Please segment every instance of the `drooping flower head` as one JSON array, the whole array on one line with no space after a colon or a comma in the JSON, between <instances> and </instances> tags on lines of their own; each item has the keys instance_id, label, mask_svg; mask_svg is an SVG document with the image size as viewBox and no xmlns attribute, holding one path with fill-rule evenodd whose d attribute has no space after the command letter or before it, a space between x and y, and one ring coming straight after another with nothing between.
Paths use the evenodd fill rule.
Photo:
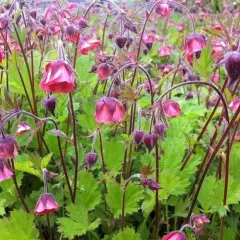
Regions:
<instances>
[{"instance_id":1,"label":"drooping flower head","mask_svg":"<svg viewBox=\"0 0 240 240\"><path fill-rule=\"evenodd\" d=\"M40 84L40 88L45 91L47 91L55 93L69 93L73 91L75 86L74 73L73 69L72 68L67 61L60 59L59 60L55 60L51 62L46 65L43 78Z\"/></svg>"},{"instance_id":2,"label":"drooping flower head","mask_svg":"<svg viewBox=\"0 0 240 240\"><path fill-rule=\"evenodd\" d=\"M17 127L17 129L16 133L20 135L25 133L31 130L31 127L25 122L20 122Z\"/></svg>"},{"instance_id":3,"label":"drooping flower head","mask_svg":"<svg viewBox=\"0 0 240 240\"><path fill-rule=\"evenodd\" d=\"M125 111L123 106L117 99L110 97L102 97L97 101L95 109L95 120L100 123L111 124L109 123L121 122L124 118Z\"/></svg>"},{"instance_id":4,"label":"drooping flower head","mask_svg":"<svg viewBox=\"0 0 240 240\"><path fill-rule=\"evenodd\" d=\"M132 137L134 141L136 144L136 145L140 145L143 141L144 135L145 135L144 131L140 130L136 130L132 132Z\"/></svg>"},{"instance_id":5,"label":"drooping flower head","mask_svg":"<svg viewBox=\"0 0 240 240\"><path fill-rule=\"evenodd\" d=\"M58 211L59 206L55 199L53 195L49 193L42 193L40 197L36 204L34 211L35 215L43 215L51 213Z\"/></svg>"},{"instance_id":6,"label":"drooping flower head","mask_svg":"<svg viewBox=\"0 0 240 240\"><path fill-rule=\"evenodd\" d=\"M159 56L162 57L169 57L170 55L174 50L174 48L172 46L169 45L161 47L158 51Z\"/></svg>"},{"instance_id":7,"label":"drooping flower head","mask_svg":"<svg viewBox=\"0 0 240 240\"><path fill-rule=\"evenodd\" d=\"M165 138L165 130L166 128L164 124L162 123L158 123L160 124L156 124L155 127L155 131L158 135L161 140L164 140Z\"/></svg>"},{"instance_id":8,"label":"drooping flower head","mask_svg":"<svg viewBox=\"0 0 240 240\"><path fill-rule=\"evenodd\" d=\"M57 99L55 97L51 96L47 96L47 97L43 99L42 103L43 105L46 109L48 111L54 116L55 116L55 110L57 103Z\"/></svg>"},{"instance_id":9,"label":"drooping flower head","mask_svg":"<svg viewBox=\"0 0 240 240\"><path fill-rule=\"evenodd\" d=\"M88 54L88 52L96 48L101 46L100 40L93 39L91 36L86 35L84 36L80 39L79 46L79 52L84 55Z\"/></svg>"},{"instance_id":10,"label":"drooping flower head","mask_svg":"<svg viewBox=\"0 0 240 240\"><path fill-rule=\"evenodd\" d=\"M209 218L204 215L205 214L195 215L193 214L191 217L191 221L194 227L194 231L196 235L200 235L202 232L204 225L210 223L210 222Z\"/></svg>"},{"instance_id":11,"label":"drooping flower head","mask_svg":"<svg viewBox=\"0 0 240 240\"><path fill-rule=\"evenodd\" d=\"M13 136L5 136L0 138L0 159L4 159L5 160L9 159L14 158L17 156L19 148L18 144L16 140Z\"/></svg>"},{"instance_id":12,"label":"drooping flower head","mask_svg":"<svg viewBox=\"0 0 240 240\"><path fill-rule=\"evenodd\" d=\"M169 17L171 12L171 10L168 3L163 3L165 2L161 3L161 2L157 4L156 9L156 13L163 17Z\"/></svg>"},{"instance_id":13,"label":"drooping flower head","mask_svg":"<svg viewBox=\"0 0 240 240\"><path fill-rule=\"evenodd\" d=\"M87 153L85 159L87 163L90 167L92 166L97 162L98 156L96 153Z\"/></svg>"},{"instance_id":14,"label":"drooping flower head","mask_svg":"<svg viewBox=\"0 0 240 240\"><path fill-rule=\"evenodd\" d=\"M230 86L236 82L236 81L240 79L240 52L236 51L233 51L226 53L223 59L217 63L217 66L219 66L222 64L224 64L226 71L230 81Z\"/></svg>"},{"instance_id":15,"label":"drooping flower head","mask_svg":"<svg viewBox=\"0 0 240 240\"><path fill-rule=\"evenodd\" d=\"M176 102L172 100L167 100L169 101L165 101L163 104L163 108L165 113L168 117L175 117L181 114L182 111L179 104Z\"/></svg>"},{"instance_id":16,"label":"drooping flower head","mask_svg":"<svg viewBox=\"0 0 240 240\"><path fill-rule=\"evenodd\" d=\"M148 133L147 135L146 133L143 140L146 147L148 148L149 152L151 152L151 151L155 146L157 143L158 138L157 134L153 133Z\"/></svg>"},{"instance_id":17,"label":"drooping flower head","mask_svg":"<svg viewBox=\"0 0 240 240\"><path fill-rule=\"evenodd\" d=\"M100 80L106 80L110 75L111 74L110 67L107 63L101 63L101 64L97 66L96 72Z\"/></svg>"},{"instance_id":18,"label":"drooping flower head","mask_svg":"<svg viewBox=\"0 0 240 240\"><path fill-rule=\"evenodd\" d=\"M6 164L5 161L6 160L0 159L0 182L4 181L5 180L10 179L13 175L13 173Z\"/></svg>"},{"instance_id":19,"label":"drooping flower head","mask_svg":"<svg viewBox=\"0 0 240 240\"><path fill-rule=\"evenodd\" d=\"M195 55L196 58L199 58L201 53L201 50L205 47L207 42L205 36L202 34L196 33L192 33L185 38L184 49L186 53L186 57L188 61L192 66L193 62L193 56Z\"/></svg>"}]
</instances>

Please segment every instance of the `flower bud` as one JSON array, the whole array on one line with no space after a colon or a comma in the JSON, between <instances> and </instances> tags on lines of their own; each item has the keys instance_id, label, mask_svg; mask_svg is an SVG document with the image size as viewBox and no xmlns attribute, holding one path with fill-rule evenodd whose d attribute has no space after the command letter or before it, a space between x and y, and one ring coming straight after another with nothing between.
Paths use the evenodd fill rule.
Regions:
<instances>
[{"instance_id":1,"label":"flower bud","mask_svg":"<svg viewBox=\"0 0 240 240\"><path fill-rule=\"evenodd\" d=\"M146 178L142 178L141 181L141 186L142 184L144 188L148 188L153 191L155 191L159 189L161 189L161 187L158 182L157 183L154 179Z\"/></svg>"},{"instance_id":2,"label":"flower bud","mask_svg":"<svg viewBox=\"0 0 240 240\"><path fill-rule=\"evenodd\" d=\"M114 35L111 33L109 33L108 38L111 39L112 39Z\"/></svg>"},{"instance_id":3,"label":"flower bud","mask_svg":"<svg viewBox=\"0 0 240 240\"><path fill-rule=\"evenodd\" d=\"M72 26L67 26L65 31L66 33L66 35L71 36L69 37L73 36L74 32L75 32L75 28Z\"/></svg>"},{"instance_id":4,"label":"flower bud","mask_svg":"<svg viewBox=\"0 0 240 240\"><path fill-rule=\"evenodd\" d=\"M5 136L0 138L0 159L4 159L5 160L9 159L14 158L17 156L19 148L18 144L16 140L13 136Z\"/></svg>"},{"instance_id":5,"label":"flower bud","mask_svg":"<svg viewBox=\"0 0 240 240\"><path fill-rule=\"evenodd\" d=\"M85 19L81 18L79 22L79 27L83 29L89 26L87 23L87 21Z\"/></svg>"},{"instance_id":6,"label":"flower bud","mask_svg":"<svg viewBox=\"0 0 240 240\"><path fill-rule=\"evenodd\" d=\"M96 162L98 158L98 155L95 153L87 153L86 157L85 158L86 161L90 167L94 165Z\"/></svg>"},{"instance_id":7,"label":"flower bud","mask_svg":"<svg viewBox=\"0 0 240 240\"><path fill-rule=\"evenodd\" d=\"M193 93L191 92L189 92L186 97L187 100L189 100L193 98Z\"/></svg>"},{"instance_id":8,"label":"flower bud","mask_svg":"<svg viewBox=\"0 0 240 240\"><path fill-rule=\"evenodd\" d=\"M161 123L159 125L158 123L155 127L155 131L158 135L161 140L164 140L165 138L165 125Z\"/></svg>"},{"instance_id":9,"label":"flower bud","mask_svg":"<svg viewBox=\"0 0 240 240\"><path fill-rule=\"evenodd\" d=\"M94 65L90 68L92 69L88 72L91 73L96 73L97 68L98 67Z\"/></svg>"},{"instance_id":10,"label":"flower bud","mask_svg":"<svg viewBox=\"0 0 240 240\"><path fill-rule=\"evenodd\" d=\"M136 144L136 145L140 145L143 141L144 135L145 135L144 131L140 130L136 130L132 132L132 137L134 141Z\"/></svg>"},{"instance_id":11,"label":"flower bud","mask_svg":"<svg viewBox=\"0 0 240 240\"><path fill-rule=\"evenodd\" d=\"M44 98L42 102L44 107L54 116L55 116L55 110L57 102L56 98L52 96L49 96L45 98L45 100Z\"/></svg>"},{"instance_id":12,"label":"flower bud","mask_svg":"<svg viewBox=\"0 0 240 240\"><path fill-rule=\"evenodd\" d=\"M126 39L128 38L123 36L120 36L116 37L115 41L117 46L121 49L124 47L128 39Z\"/></svg>"},{"instance_id":13,"label":"flower bud","mask_svg":"<svg viewBox=\"0 0 240 240\"><path fill-rule=\"evenodd\" d=\"M149 51L147 48L144 48L143 51L144 55L147 55Z\"/></svg>"},{"instance_id":14,"label":"flower bud","mask_svg":"<svg viewBox=\"0 0 240 240\"><path fill-rule=\"evenodd\" d=\"M147 135L146 133L143 140L146 147L148 148L150 154L151 151L155 146L157 142L158 138L156 134L154 133L148 133Z\"/></svg>"},{"instance_id":15,"label":"flower bud","mask_svg":"<svg viewBox=\"0 0 240 240\"><path fill-rule=\"evenodd\" d=\"M118 99L120 95L120 94L119 90L115 89L110 92L110 97L111 97Z\"/></svg>"},{"instance_id":16,"label":"flower bud","mask_svg":"<svg viewBox=\"0 0 240 240\"><path fill-rule=\"evenodd\" d=\"M34 10L33 9L30 13L30 16L34 19L36 19L37 15L37 12Z\"/></svg>"},{"instance_id":17,"label":"flower bud","mask_svg":"<svg viewBox=\"0 0 240 240\"><path fill-rule=\"evenodd\" d=\"M46 20L43 18L42 19L41 17L40 22L44 27L46 24Z\"/></svg>"},{"instance_id":18,"label":"flower bud","mask_svg":"<svg viewBox=\"0 0 240 240\"><path fill-rule=\"evenodd\" d=\"M132 32L137 34L137 29L135 25L131 22L130 21L126 21L124 24L124 27L128 30Z\"/></svg>"}]
</instances>

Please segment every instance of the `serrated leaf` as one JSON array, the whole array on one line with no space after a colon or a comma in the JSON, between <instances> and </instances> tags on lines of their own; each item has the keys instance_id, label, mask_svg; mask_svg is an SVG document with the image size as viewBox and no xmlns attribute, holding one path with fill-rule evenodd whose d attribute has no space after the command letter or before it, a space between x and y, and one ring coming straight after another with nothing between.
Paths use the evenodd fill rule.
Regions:
<instances>
[{"instance_id":1,"label":"serrated leaf","mask_svg":"<svg viewBox=\"0 0 240 240\"><path fill-rule=\"evenodd\" d=\"M110 183L106 185L108 190L107 199L107 203L110 207L110 211L113 213L115 218L117 218L121 215L122 207L122 198L123 192L120 185L116 183ZM135 184L129 184L126 190L125 211L126 214L131 214L138 211L139 209L139 202L144 196L143 191L144 193L143 187Z\"/></svg>"},{"instance_id":2,"label":"serrated leaf","mask_svg":"<svg viewBox=\"0 0 240 240\"><path fill-rule=\"evenodd\" d=\"M41 178L41 174L39 169L36 169L33 163L30 159L31 155L25 154L21 154L23 155L18 155L15 159L15 169L23 172L27 172L28 173L36 176L40 178Z\"/></svg>"},{"instance_id":3,"label":"serrated leaf","mask_svg":"<svg viewBox=\"0 0 240 240\"><path fill-rule=\"evenodd\" d=\"M122 232L119 232L114 238L113 236L113 240L141 240L140 235L137 233L135 233L134 229L128 228L124 228L126 229Z\"/></svg>"},{"instance_id":4,"label":"serrated leaf","mask_svg":"<svg viewBox=\"0 0 240 240\"><path fill-rule=\"evenodd\" d=\"M0 239L17 240L27 240L32 239L30 240L35 240L39 239L38 235L39 235L34 223L34 217L32 214L28 214L23 210L13 210L15 211L11 212L11 217L8 219L1 219L0 222L1 226L0 231Z\"/></svg>"},{"instance_id":5,"label":"serrated leaf","mask_svg":"<svg viewBox=\"0 0 240 240\"><path fill-rule=\"evenodd\" d=\"M67 207L67 211L69 216L69 218L66 217L62 218L58 218L57 221L60 225L57 230L62 233L63 233L64 237L68 238L69 239L74 239L75 236L81 236L87 233L87 231L92 231L96 229L99 225L101 221L100 219L96 219L95 221L91 222L89 222L89 218L87 209L80 205L71 205Z\"/></svg>"},{"instance_id":6,"label":"serrated leaf","mask_svg":"<svg viewBox=\"0 0 240 240\"><path fill-rule=\"evenodd\" d=\"M79 189L77 193L77 199L76 201L82 206L88 210L93 210L101 201L101 194L99 186L99 184L95 179L92 174L92 173L85 171L80 171L78 181L79 182L78 187Z\"/></svg>"},{"instance_id":7,"label":"serrated leaf","mask_svg":"<svg viewBox=\"0 0 240 240\"><path fill-rule=\"evenodd\" d=\"M51 159L53 155L53 153L49 153L49 154L42 158L41 161L41 169L46 168Z\"/></svg>"}]
</instances>

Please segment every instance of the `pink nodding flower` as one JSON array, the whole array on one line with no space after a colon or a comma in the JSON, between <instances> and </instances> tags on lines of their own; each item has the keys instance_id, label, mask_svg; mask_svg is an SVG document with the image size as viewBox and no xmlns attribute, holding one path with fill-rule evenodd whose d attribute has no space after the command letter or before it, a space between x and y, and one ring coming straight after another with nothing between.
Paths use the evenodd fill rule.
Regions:
<instances>
[{"instance_id":1,"label":"pink nodding flower","mask_svg":"<svg viewBox=\"0 0 240 240\"><path fill-rule=\"evenodd\" d=\"M228 105L229 109L230 109L234 111L238 111L237 110L240 105L240 98L234 98L230 104Z\"/></svg>"},{"instance_id":2,"label":"pink nodding flower","mask_svg":"<svg viewBox=\"0 0 240 240\"><path fill-rule=\"evenodd\" d=\"M159 3L156 7L156 13L163 17L168 17L170 16L171 10L168 4L166 3Z\"/></svg>"},{"instance_id":3,"label":"pink nodding flower","mask_svg":"<svg viewBox=\"0 0 240 240\"><path fill-rule=\"evenodd\" d=\"M22 122L18 124L16 133L19 135L23 134L31 130L31 128L26 122Z\"/></svg>"},{"instance_id":4,"label":"pink nodding flower","mask_svg":"<svg viewBox=\"0 0 240 240\"><path fill-rule=\"evenodd\" d=\"M187 238L185 234L181 232L177 231L173 232L171 232L166 235L163 236L162 240L187 240Z\"/></svg>"},{"instance_id":5,"label":"pink nodding flower","mask_svg":"<svg viewBox=\"0 0 240 240\"><path fill-rule=\"evenodd\" d=\"M0 137L0 159L4 159L5 160L9 159L14 158L17 156L19 148L18 144L15 138L11 136Z\"/></svg>"},{"instance_id":6,"label":"pink nodding flower","mask_svg":"<svg viewBox=\"0 0 240 240\"><path fill-rule=\"evenodd\" d=\"M111 124L109 123L121 122L124 118L125 111L124 108L118 100L114 98L110 97L102 97L97 101L95 109L95 120L100 123Z\"/></svg>"},{"instance_id":7,"label":"pink nodding flower","mask_svg":"<svg viewBox=\"0 0 240 240\"><path fill-rule=\"evenodd\" d=\"M194 33L189 35L185 38L184 49L187 54L190 53L195 53L200 51L205 47L207 42L206 41L205 36L202 34Z\"/></svg>"},{"instance_id":8,"label":"pink nodding flower","mask_svg":"<svg viewBox=\"0 0 240 240\"><path fill-rule=\"evenodd\" d=\"M111 74L110 68L108 64L106 63L101 63L101 64L97 66L96 72L98 76L100 79L101 80L106 80Z\"/></svg>"},{"instance_id":9,"label":"pink nodding flower","mask_svg":"<svg viewBox=\"0 0 240 240\"><path fill-rule=\"evenodd\" d=\"M43 215L51 213L58 211L59 206L55 199L53 195L49 193L42 193L40 197L36 204L34 211L35 215Z\"/></svg>"},{"instance_id":10,"label":"pink nodding flower","mask_svg":"<svg viewBox=\"0 0 240 240\"><path fill-rule=\"evenodd\" d=\"M84 36L80 39L79 48L79 52L84 55L87 55L89 51L90 51L96 48L101 46L100 40L93 39L91 36L86 35Z\"/></svg>"},{"instance_id":11,"label":"pink nodding flower","mask_svg":"<svg viewBox=\"0 0 240 240\"><path fill-rule=\"evenodd\" d=\"M69 63L63 60L54 60L46 65L43 78L40 84L40 88L45 91L49 91L55 93L69 93L73 91L75 86L74 73L73 69L72 68L69 64Z\"/></svg>"},{"instance_id":12,"label":"pink nodding flower","mask_svg":"<svg viewBox=\"0 0 240 240\"><path fill-rule=\"evenodd\" d=\"M9 169L7 165L6 165L4 160L0 159L0 182L4 181L5 180L9 179L13 176L13 172Z\"/></svg>"},{"instance_id":13,"label":"pink nodding flower","mask_svg":"<svg viewBox=\"0 0 240 240\"><path fill-rule=\"evenodd\" d=\"M171 46L168 45L166 46L161 47L158 51L159 56L162 57L169 57L170 55L174 50L175 49Z\"/></svg>"},{"instance_id":14,"label":"pink nodding flower","mask_svg":"<svg viewBox=\"0 0 240 240\"><path fill-rule=\"evenodd\" d=\"M169 117L173 118L181 114L182 111L179 104L176 102L172 100L169 100L163 103L163 107L165 114Z\"/></svg>"}]
</instances>

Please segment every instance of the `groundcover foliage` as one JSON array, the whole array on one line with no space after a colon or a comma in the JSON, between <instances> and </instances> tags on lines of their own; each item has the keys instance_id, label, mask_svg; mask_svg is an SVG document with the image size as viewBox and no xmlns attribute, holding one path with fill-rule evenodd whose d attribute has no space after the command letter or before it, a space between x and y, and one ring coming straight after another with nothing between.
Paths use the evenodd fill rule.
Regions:
<instances>
[{"instance_id":1,"label":"groundcover foliage","mask_svg":"<svg viewBox=\"0 0 240 240\"><path fill-rule=\"evenodd\" d=\"M231 1L183 1L163 0L147 2L141 1L93 1L84 7L65 1L55 1L42 10L40 2L3 0L0 4L0 84L1 88L0 127L0 239L17 240L53 239L156 240L217 239L232 240L239 239L240 185L240 133L239 128L240 98L239 94L240 62L239 26L240 21L239 4Z\"/></svg>"}]
</instances>

